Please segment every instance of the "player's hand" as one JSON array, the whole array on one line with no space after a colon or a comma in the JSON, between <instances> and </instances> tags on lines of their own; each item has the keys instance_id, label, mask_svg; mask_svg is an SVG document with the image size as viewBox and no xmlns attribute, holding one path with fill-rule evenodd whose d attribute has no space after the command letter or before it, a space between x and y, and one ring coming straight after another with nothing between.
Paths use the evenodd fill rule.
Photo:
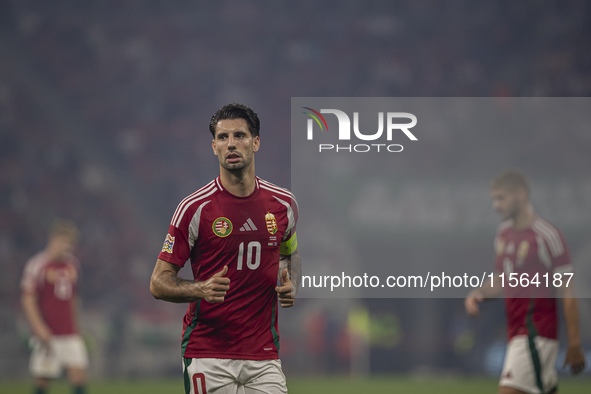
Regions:
<instances>
[{"instance_id":1,"label":"player's hand","mask_svg":"<svg viewBox=\"0 0 591 394\"><path fill-rule=\"evenodd\" d=\"M224 266L222 270L214 274L212 277L205 281L199 282L200 286L199 287L202 294L202 298L206 301L210 303L219 303L223 302L227 291L229 290L230 279L224 276L228 271L228 267Z\"/></svg>"},{"instance_id":2,"label":"player's hand","mask_svg":"<svg viewBox=\"0 0 591 394\"><path fill-rule=\"evenodd\" d=\"M580 346L569 346L566 353L565 361L563 367L564 369L568 365L570 365L570 369L572 374L574 375L578 374L584 370L586 365L585 356Z\"/></svg>"},{"instance_id":3,"label":"player's hand","mask_svg":"<svg viewBox=\"0 0 591 394\"><path fill-rule=\"evenodd\" d=\"M293 307L295 300L295 290L292 286L291 281L289 277L287 268L282 270L280 277L281 286L277 286L275 289L278 295L280 306L284 308Z\"/></svg>"},{"instance_id":4,"label":"player's hand","mask_svg":"<svg viewBox=\"0 0 591 394\"><path fill-rule=\"evenodd\" d=\"M41 325L35 330L35 334L36 336L44 346L48 346L52 338L53 334L51 330L47 326L43 325Z\"/></svg>"},{"instance_id":5,"label":"player's hand","mask_svg":"<svg viewBox=\"0 0 591 394\"><path fill-rule=\"evenodd\" d=\"M479 314L479 304L483 301L483 297L478 294L473 293L471 292L466 298L464 302L465 309L467 314L471 316L478 316Z\"/></svg>"}]
</instances>

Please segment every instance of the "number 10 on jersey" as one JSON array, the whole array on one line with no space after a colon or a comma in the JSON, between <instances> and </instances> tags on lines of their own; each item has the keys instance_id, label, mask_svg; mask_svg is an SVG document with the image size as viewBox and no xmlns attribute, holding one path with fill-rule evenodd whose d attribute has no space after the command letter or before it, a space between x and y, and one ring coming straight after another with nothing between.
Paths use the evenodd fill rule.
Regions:
<instances>
[{"instance_id":1,"label":"number 10 on jersey","mask_svg":"<svg viewBox=\"0 0 591 394\"><path fill-rule=\"evenodd\" d=\"M261 244L257 241L252 241L248 243L247 248L246 265L249 269L254 270L258 268L260 264L261 250ZM241 242L239 246L238 256L237 261L237 270L243 270L244 250L244 242Z\"/></svg>"}]
</instances>

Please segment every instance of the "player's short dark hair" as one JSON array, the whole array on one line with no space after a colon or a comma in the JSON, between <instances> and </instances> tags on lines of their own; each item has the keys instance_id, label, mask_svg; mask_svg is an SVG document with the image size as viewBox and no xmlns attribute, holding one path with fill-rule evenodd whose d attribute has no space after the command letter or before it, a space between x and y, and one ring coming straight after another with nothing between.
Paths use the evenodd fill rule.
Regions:
<instances>
[{"instance_id":1,"label":"player's short dark hair","mask_svg":"<svg viewBox=\"0 0 591 394\"><path fill-rule=\"evenodd\" d=\"M510 169L504 171L492 179L490 185L491 189L505 188L512 191L522 188L526 191L528 197L530 192L530 187L528 179L526 175L522 172L518 170L514 169Z\"/></svg>"},{"instance_id":2,"label":"player's short dark hair","mask_svg":"<svg viewBox=\"0 0 591 394\"><path fill-rule=\"evenodd\" d=\"M224 106L213 115L210 122L210 132L215 139L216 124L217 126L218 121L226 119L244 119L247 123L250 132L253 138L259 136L260 124L258 116L251 108L245 105L236 103L231 103Z\"/></svg>"},{"instance_id":3,"label":"player's short dark hair","mask_svg":"<svg viewBox=\"0 0 591 394\"><path fill-rule=\"evenodd\" d=\"M49 236L50 238L62 236L65 236L69 238L76 243L78 241L79 233L77 226L72 222L68 220L64 219L57 219L52 225L49 231Z\"/></svg>"}]
</instances>

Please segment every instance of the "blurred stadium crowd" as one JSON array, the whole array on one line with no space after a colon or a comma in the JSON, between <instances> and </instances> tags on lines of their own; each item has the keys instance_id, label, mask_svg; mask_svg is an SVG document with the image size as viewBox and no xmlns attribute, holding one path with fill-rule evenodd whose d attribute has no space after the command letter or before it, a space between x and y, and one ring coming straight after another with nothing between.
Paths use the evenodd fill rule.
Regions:
<instances>
[{"instance_id":1,"label":"blurred stadium crowd","mask_svg":"<svg viewBox=\"0 0 591 394\"><path fill-rule=\"evenodd\" d=\"M111 0L98 2L11 0L0 2L0 286L0 346L2 355L17 355L17 364L2 356L1 374L23 374L27 347L13 336L26 334L15 322L19 301L19 281L25 260L44 246L47 226L57 217L68 217L80 225L83 238L78 252L83 268L81 295L87 312L97 311L109 321L97 343L106 344L105 360L120 356L125 340L122 332L135 324L127 321L133 313L150 322L175 321L170 347L178 346L181 309L153 301L148 291L148 280L172 211L180 199L211 179L218 171L211 153L207 127L211 114L228 101L245 102L261 116L263 148L256 169L262 177L283 186L290 186L290 97L304 96L590 96L591 87L591 3L584 1L427 1L298 1L148 2L133 0ZM534 141L537 161L523 164L523 168L589 177L591 136L587 130L567 130L562 134L542 135ZM418 171L425 173L464 171L453 159L457 150L466 149L466 140L447 133L437 151ZM309 335L331 329L328 322L307 321ZM166 342L159 331L143 332L147 344ZM548 154L563 156L559 168L546 168ZM348 353L346 349L331 356L318 344L307 344L329 359ZM297 329L285 328L285 351L290 353L290 332ZM521 151L508 148L505 153L517 163ZM119 373L104 362L103 374ZM172 371L178 366L174 352ZM515 147L529 142L517 140Z\"/></svg>"}]
</instances>

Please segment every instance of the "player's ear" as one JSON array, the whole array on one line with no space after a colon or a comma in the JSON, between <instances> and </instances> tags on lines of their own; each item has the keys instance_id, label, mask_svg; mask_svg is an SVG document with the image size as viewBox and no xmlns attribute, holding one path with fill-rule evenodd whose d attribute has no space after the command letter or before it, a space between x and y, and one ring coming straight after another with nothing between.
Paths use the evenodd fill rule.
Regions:
<instances>
[{"instance_id":1,"label":"player's ear","mask_svg":"<svg viewBox=\"0 0 591 394\"><path fill-rule=\"evenodd\" d=\"M214 154L215 155L217 156L218 154L216 148L216 143L214 138L212 141L212 147Z\"/></svg>"},{"instance_id":2,"label":"player's ear","mask_svg":"<svg viewBox=\"0 0 591 394\"><path fill-rule=\"evenodd\" d=\"M256 152L260 149L260 140L259 136L255 136L253 140L254 145L253 149L255 153Z\"/></svg>"}]
</instances>

